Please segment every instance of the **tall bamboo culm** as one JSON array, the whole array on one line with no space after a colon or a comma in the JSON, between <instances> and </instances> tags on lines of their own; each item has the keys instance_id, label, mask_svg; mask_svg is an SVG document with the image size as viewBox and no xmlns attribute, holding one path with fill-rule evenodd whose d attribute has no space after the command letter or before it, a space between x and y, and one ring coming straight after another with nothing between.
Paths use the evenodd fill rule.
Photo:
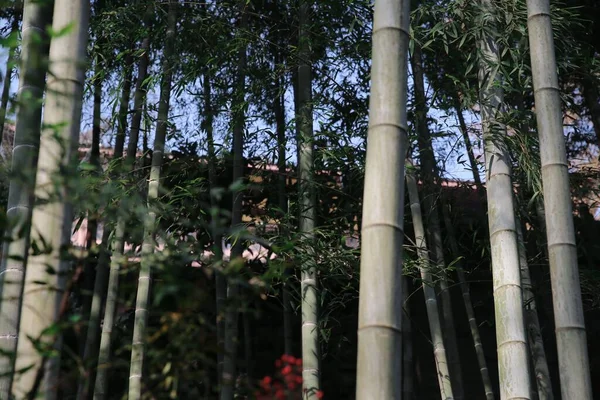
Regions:
<instances>
[{"instance_id":1,"label":"tall bamboo culm","mask_svg":"<svg viewBox=\"0 0 600 400\"><path fill-rule=\"evenodd\" d=\"M277 76L273 97L274 95L273 111L276 122L276 126L278 149L277 163L278 171L277 191L278 195L278 206L281 212L282 223L279 228L281 235L285 235L286 229L282 220L288 212L288 199L286 191L287 180L286 161L286 134L284 100L284 93L282 79ZM284 341L284 354L293 355L293 310L291 290L290 286L291 282L292 270L286 266L284 272L283 291L282 295L283 309ZM275 56L275 65L280 65L279 57Z\"/></svg>"},{"instance_id":2,"label":"tall bamboo culm","mask_svg":"<svg viewBox=\"0 0 600 400\"><path fill-rule=\"evenodd\" d=\"M101 242L98 251L98 259L93 290L92 301L84 350L84 361L89 368L96 368L98 361L103 305L105 304L108 284L110 255L108 249L110 236L114 224L109 215L114 214L114 208L106 214ZM131 74L133 59L129 52L126 57L124 71L124 79L118 115L118 128L113 161L121 158L123 154L125 133L127 122L126 114L127 114L131 88ZM83 386L78 395L87 397L89 392L93 390L97 374L97 369L90 374L83 377ZM111 203L108 207L114 207L115 203ZM113 177L116 176L113 171Z\"/></svg>"},{"instance_id":3,"label":"tall bamboo culm","mask_svg":"<svg viewBox=\"0 0 600 400\"><path fill-rule=\"evenodd\" d=\"M483 385L485 396L487 400L494 400L495 396L490 377L484 350L474 309L472 303L469 286L467 282L466 275L461 260L455 263L458 280L469 324L471 335L473 341ZM466 151L468 155L474 182L481 199L483 200L485 193L480 177L478 165L474 153L467 126L462 113L462 106L460 100L460 94L457 93L454 101L459 127L465 143ZM458 245L457 236L452 222L450 216L450 212L447 201L443 200L442 212L451 250L455 259L461 256Z\"/></svg>"},{"instance_id":4,"label":"tall bamboo culm","mask_svg":"<svg viewBox=\"0 0 600 400\"><path fill-rule=\"evenodd\" d=\"M42 105L42 98L45 86L49 41L44 30L52 22L53 2L39 3L33 0L24 0L23 11L20 75L17 97L17 107L15 134L11 170L20 173L11 178L7 206L7 218L11 223L4 234L11 239L4 243L0 271L0 350L4 353L0 357L0 400L5 400L9 398L13 375L14 355L16 351L18 334L18 324L20 313L22 288L29 247L29 237L33 195L36 172L36 160L39 149Z\"/></svg>"},{"instance_id":5,"label":"tall bamboo culm","mask_svg":"<svg viewBox=\"0 0 600 400\"><path fill-rule=\"evenodd\" d=\"M531 391L527 342L524 320L517 237L515 221L513 190L510 159L504 144L506 129L500 120L503 104L503 92L499 70L500 58L494 25L481 31L482 36L478 43L479 65L479 92L485 151L488 215L491 250L499 377L501 399L530 399ZM480 21L489 21L489 16L496 13L495 6L491 0L480 0ZM480 22L481 26L490 26L490 22Z\"/></svg>"},{"instance_id":6,"label":"tall bamboo culm","mask_svg":"<svg viewBox=\"0 0 600 400\"><path fill-rule=\"evenodd\" d=\"M298 144L299 204L300 208L299 231L305 241L312 241L314 237L316 210L313 176L313 124L311 42L312 37L309 26L311 15L311 0L301 0L299 5L298 92L297 98L298 106L297 124L299 133ZM316 267L316 254L309 250L301 268L302 349L303 399L317 399L317 393L320 389L320 350L319 343L318 310L319 297L318 292L318 277Z\"/></svg>"},{"instance_id":7,"label":"tall bamboo culm","mask_svg":"<svg viewBox=\"0 0 600 400\"><path fill-rule=\"evenodd\" d=\"M225 313L224 351L221 384L220 400L233 400L237 375L237 363L238 331L239 317L236 305L239 295L239 286L234 280L227 280L227 298L230 303ZM237 78L235 84L233 106L233 141L232 145L233 161L233 167L232 182L236 185L242 184L244 173L244 159L243 155L244 145L245 115L244 109L246 80L246 66L247 50L245 44L238 49ZM242 203L243 191L238 188L233 193L231 224L232 230L240 230L242 222ZM229 263L244 263L242 242L239 237L233 236ZM238 1L239 19L238 34L240 38L244 38L244 31L247 25L248 18L247 5L246 1Z\"/></svg>"},{"instance_id":8,"label":"tall bamboo culm","mask_svg":"<svg viewBox=\"0 0 600 400\"><path fill-rule=\"evenodd\" d=\"M217 184L217 172L216 168L217 158L213 130L214 111L212 105L212 92L210 80L211 76L209 72L205 72L203 80L204 112L203 128L206 132L207 140L208 172L211 197L210 196L211 215L210 228L213 241L213 250L215 262L218 263L215 267L215 284L217 347L217 371L218 375L217 380L220 383L222 376L222 371L224 358L223 355L225 328L225 319L224 315L227 291L227 282L222 270L223 262L223 251L222 234L220 224L220 216L218 200L213 194Z\"/></svg>"},{"instance_id":9,"label":"tall bamboo culm","mask_svg":"<svg viewBox=\"0 0 600 400\"><path fill-rule=\"evenodd\" d=\"M482 380L485 396L487 400L494 400L495 397L488 369L483 346L471 298L469 286L466 277L461 261L459 260L455 265L456 271L468 320L472 338L478 362L479 369ZM455 258L459 258L460 254L456 234L447 207L442 207L444 221L448 234L451 250Z\"/></svg>"},{"instance_id":10,"label":"tall bamboo culm","mask_svg":"<svg viewBox=\"0 0 600 400\"><path fill-rule=\"evenodd\" d=\"M64 169L74 172L77 164L77 151L81 115L90 4L87 0L56 0L54 7L53 31L58 32L73 23L72 27L67 33L52 38L49 53L49 69L51 73L47 86L44 114L44 127L41 138L35 189L35 198L50 200L34 208L31 221L31 242L36 241L45 251L29 257L25 274L16 363L16 370L32 367L14 377L13 389L17 398L22 398L26 395L40 394L47 399L56 398L58 382L52 378L57 376L58 361L48 359L39 352L38 346L51 348L61 341L60 336L42 335L43 331L57 321L60 301L66 280L65 273L68 268L67 260L62 259L62 247L69 244L73 219L73 209L68 196L68 176L64 176ZM36 381L39 373L43 373L41 384ZM58 176L60 180L58 186L54 183Z\"/></svg>"},{"instance_id":11,"label":"tall bamboo culm","mask_svg":"<svg viewBox=\"0 0 600 400\"><path fill-rule=\"evenodd\" d=\"M404 203L404 165L407 146L407 60L409 40L410 0L376 0L374 12L369 123L361 236L361 268L358 329L357 380L356 400L385 399L395 400L402 398L402 305L404 299L401 286Z\"/></svg>"},{"instance_id":12,"label":"tall bamboo culm","mask_svg":"<svg viewBox=\"0 0 600 400\"><path fill-rule=\"evenodd\" d=\"M529 343L528 342L534 370L534 376L537 388L537 392L539 400L552 400L554 399L547 360L543 343L536 305L535 297L530 276L530 271L529 264L527 260L526 248L521 225L517 220L516 226L518 238L519 252L519 260L521 271L521 276L524 306L525 320Z\"/></svg>"},{"instance_id":13,"label":"tall bamboo culm","mask_svg":"<svg viewBox=\"0 0 600 400\"><path fill-rule=\"evenodd\" d=\"M100 344L94 389L94 400L102 400L107 397L108 387L108 371L110 365L112 350L111 344L115 318L121 265L126 261L124 253L126 221L124 215L119 215L116 221L110 261L106 300L101 333ZM146 97L146 79L148 72L150 45L150 39L148 35L143 39L140 47L141 53L138 65L138 75L135 88L132 120L124 166L130 171L134 168L136 156L144 102ZM144 23L147 29L151 29L151 21L154 15L154 3L149 1L145 12ZM124 130L117 135L117 143L115 147L124 145ZM119 147L115 157L120 157L123 148ZM120 126L125 126L125 119L121 119ZM105 265L104 260L100 260L98 264Z\"/></svg>"},{"instance_id":14,"label":"tall bamboo culm","mask_svg":"<svg viewBox=\"0 0 600 400\"><path fill-rule=\"evenodd\" d=\"M161 87L157 118L157 123L147 195L147 212L144 219L144 235L141 253L141 266L138 279L132 346L129 381L129 400L139 400L142 396L142 383L148 313L152 275L152 257L156 245L155 241L156 217L155 203L158 198L160 178L168 124L168 118L173 69L174 44L176 33L176 12L177 2L170 0L168 4L168 24L163 53Z\"/></svg>"},{"instance_id":15,"label":"tall bamboo culm","mask_svg":"<svg viewBox=\"0 0 600 400\"><path fill-rule=\"evenodd\" d=\"M420 202L418 193L417 182L413 172L406 172L406 181L415 236L415 242L419 259L419 268L422 281L422 286L424 294L429 325L441 397L442 400L450 399L454 398L452 385L446 351L443 339L441 319L434 284L431 273L431 266L426 239Z\"/></svg>"},{"instance_id":16,"label":"tall bamboo culm","mask_svg":"<svg viewBox=\"0 0 600 400\"><path fill-rule=\"evenodd\" d=\"M542 179L546 220L550 270L552 290L562 398L587 400L592 399L592 395L587 344L579 278L578 263L568 172L568 164L562 120L560 93L556 69L556 63L549 0L527 0L528 26L536 115L539 136L542 171Z\"/></svg>"},{"instance_id":17,"label":"tall bamboo culm","mask_svg":"<svg viewBox=\"0 0 600 400\"><path fill-rule=\"evenodd\" d=\"M423 203L428 214L425 222L430 248L431 262L435 265L436 273L440 275L438 293L443 335L446 349L454 396L458 400L464 400L464 394L462 373L451 298L450 287L448 283L448 273L446 269L443 241L442 237L437 198L440 186L431 135L427 121L428 108L424 80L422 53L420 46L416 42L410 60L413 76L413 84L415 99L415 125L420 156L421 172L420 176L423 182Z\"/></svg>"},{"instance_id":18,"label":"tall bamboo culm","mask_svg":"<svg viewBox=\"0 0 600 400\"><path fill-rule=\"evenodd\" d=\"M101 293L95 290L95 281L101 282L102 278L99 268L94 268L95 260L89 256L84 265L84 281L82 285L82 291L89 290L89 294L85 295L82 307L82 319L89 322L82 330L82 335L84 339L81 350L81 354L86 371L80 378L77 395L77 400L86 400L90 384L90 376L95 376L95 371L89 371L87 366L92 366L90 361L97 358L100 317L100 305L97 299L97 293L102 298ZM104 65L100 61L100 56L96 55L93 83L94 91L93 96L94 100L93 113L93 128L92 143L90 155L90 163L95 167L94 174L100 174L102 170L100 163L100 153L101 120L102 82L101 77ZM88 223L86 235L86 248L89 254L97 251L98 215L92 210L88 210ZM93 362L94 369L97 363Z\"/></svg>"}]
</instances>

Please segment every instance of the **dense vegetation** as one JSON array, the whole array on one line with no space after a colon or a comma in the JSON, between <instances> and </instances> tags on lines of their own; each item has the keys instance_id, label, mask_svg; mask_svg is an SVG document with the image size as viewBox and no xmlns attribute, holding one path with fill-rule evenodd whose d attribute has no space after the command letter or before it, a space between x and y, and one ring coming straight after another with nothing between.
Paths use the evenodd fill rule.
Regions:
<instances>
[{"instance_id":1,"label":"dense vegetation","mask_svg":"<svg viewBox=\"0 0 600 400\"><path fill-rule=\"evenodd\" d=\"M600 7L594 0L481 0L402 0L280 1L0 0L0 44L3 50L1 105L0 227L4 233L0 274L0 398L97 399L422 399L591 399L600 394L599 344L593 339L600 334L599 162L600 113Z\"/></svg>"}]
</instances>

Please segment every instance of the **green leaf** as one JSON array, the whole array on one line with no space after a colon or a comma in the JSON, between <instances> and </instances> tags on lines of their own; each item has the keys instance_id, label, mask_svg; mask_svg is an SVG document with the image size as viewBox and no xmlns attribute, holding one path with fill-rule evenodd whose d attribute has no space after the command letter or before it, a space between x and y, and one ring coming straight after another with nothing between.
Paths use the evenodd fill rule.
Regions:
<instances>
[{"instance_id":1,"label":"green leaf","mask_svg":"<svg viewBox=\"0 0 600 400\"><path fill-rule=\"evenodd\" d=\"M55 31L50 25L48 28L48 33L50 37L51 38L55 38L60 37L66 35L73 29L74 29L75 24L75 20L64 27L57 31Z\"/></svg>"},{"instance_id":2,"label":"green leaf","mask_svg":"<svg viewBox=\"0 0 600 400\"><path fill-rule=\"evenodd\" d=\"M19 36L18 32L13 32L8 35L8 36L4 38L0 38L0 45L1 47L10 48L15 48L19 46Z\"/></svg>"}]
</instances>

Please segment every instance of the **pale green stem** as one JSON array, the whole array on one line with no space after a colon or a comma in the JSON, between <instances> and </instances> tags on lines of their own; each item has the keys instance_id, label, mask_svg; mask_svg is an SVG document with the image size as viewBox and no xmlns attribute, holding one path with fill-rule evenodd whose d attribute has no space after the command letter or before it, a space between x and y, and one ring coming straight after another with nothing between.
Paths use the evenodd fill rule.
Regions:
<instances>
[{"instance_id":1,"label":"pale green stem","mask_svg":"<svg viewBox=\"0 0 600 400\"><path fill-rule=\"evenodd\" d=\"M488 369L484 351L476 318L465 273L461 261L458 261L455 265L464 303L476 354L485 394L486 400L494 400L495 397ZM443 207L443 214L452 252L455 258L460 256L455 230L446 207Z\"/></svg>"},{"instance_id":2,"label":"pale green stem","mask_svg":"<svg viewBox=\"0 0 600 400\"><path fill-rule=\"evenodd\" d=\"M49 41L45 34L45 27L52 22L53 4L49 2L43 5L32 0L25 0L23 14L20 72L14 143L11 170L18 174L11 178L7 206L7 218L10 224L6 229L5 234L9 239L3 243L2 260L0 271L0 350L4 353L0 357L0 400L8 400L13 377L14 358L17 346L18 330L23 282L29 247L29 237L33 195L36 172L36 160L39 150L42 98L45 86Z\"/></svg>"},{"instance_id":3,"label":"pale green stem","mask_svg":"<svg viewBox=\"0 0 600 400\"><path fill-rule=\"evenodd\" d=\"M422 214L417 187L417 181L413 172L407 172L406 176L406 180L415 235L415 241L419 258L419 267L425 299L428 319L432 342L440 392L442 400L454 399L453 390L442 332L441 318L439 314L438 304L431 272L429 253L426 240Z\"/></svg>"},{"instance_id":4,"label":"pale green stem","mask_svg":"<svg viewBox=\"0 0 600 400\"><path fill-rule=\"evenodd\" d=\"M168 11L168 26L165 41L162 66L163 70L156 131L147 197L147 212L144 222L144 236L141 253L141 268L139 272L133 335L129 382L129 400L139 400L142 396L143 366L144 362L150 293L151 287L153 255L156 244L154 239L156 230L156 213L154 204L158 198L162 164L168 124L169 107L173 69L174 44L176 33L176 2L169 2Z\"/></svg>"},{"instance_id":5,"label":"pale green stem","mask_svg":"<svg viewBox=\"0 0 600 400\"><path fill-rule=\"evenodd\" d=\"M540 146L544 200L546 216L548 247L556 332L562 399L592 400L592 391L584 316L580 288L577 251L573 221L571 193L569 189L569 166L566 154L562 117L560 93L558 82L549 0L527 0L528 28L536 114Z\"/></svg>"},{"instance_id":6,"label":"pale green stem","mask_svg":"<svg viewBox=\"0 0 600 400\"><path fill-rule=\"evenodd\" d=\"M502 83L499 74L500 55L492 25L492 33L487 33L478 41L480 101L485 151L489 230L491 247L498 363L501 399L530 399L531 393L526 331L524 322L523 307L514 206L510 159L503 144L506 128L499 121L503 99ZM487 21L496 11L491 0L481 0L480 16Z\"/></svg>"},{"instance_id":7,"label":"pale green stem","mask_svg":"<svg viewBox=\"0 0 600 400\"><path fill-rule=\"evenodd\" d=\"M309 27L311 4L308 0L302 0L299 7L299 50L297 110L298 137L298 183L300 212L299 231L309 247L314 237L316 209L313 181L313 116L312 101L311 40ZM308 400L317 399L317 393L320 389L320 357L318 315L319 296L318 291L318 276L316 266L316 253L309 251L301 267L302 354L303 364L302 372L303 380L303 399Z\"/></svg>"},{"instance_id":8,"label":"pale green stem","mask_svg":"<svg viewBox=\"0 0 600 400\"><path fill-rule=\"evenodd\" d=\"M536 303L531 282L529 264L528 264L525 244L520 223L516 221L516 225L519 248L519 260L521 271L525 319L529 342L529 347L533 363L539 400L553 400L553 396L551 380L546 356L536 307Z\"/></svg>"},{"instance_id":9,"label":"pale green stem","mask_svg":"<svg viewBox=\"0 0 600 400\"><path fill-rule=\"evenodd\" d=\"M359 309L356 400L384 399L400 399L402 395L402 303L404 298L401 287L404 202L404 165L407 148L407 60L409 40L410 0L379 0L374 3L373 42L369 118L363 204L363 218L361 228L361 265Z\"/></svg>"},{"instance_id":10,"label":"pale green stem","mask_svg":"<svg viewBox=\"0 0 600 400\"><path fill-rule=\"evenodd\" d=\"M102 325L98 363L94 388L94 400L105 400L108 395L108 371L111 365L111 344L118 298L118 291L121 265L125 262L126 258L124 253L125 243L125 233L127 221L124 216L119 216L116 223L115 236L112 248L104 317ZM149 62L150 40L147 36L142 42L141 47L142 53L138 65L138 74L134 98L134 113L132 119L128 146L125 163L126 168L133 169L135 162L142 116L142 110L146 95L146 80ZM149 27L154 8L153 3L149 3L146 10L145 25ZM124 135L115 143L120 147L123 143ZM99 259L99 265L107 265L106 260ZM125 126L122 119L120 125ZM119 157L120 153L114 156Z\"/></svg>"},{"instance_id":11,"label":"pale green stem","mask_svg":"<svg viewBox=\"0 0 600 400\"><path fill-rule=\"evenodd\" d=\"M47 399L56 398L57 382L51 380L58 375L59 359L48 360L36 349L38 345L52 347L61 343L60 334L42 336L43 331L57 322L59 307L66 281L64 275L68 269L67 261L63 259L62 248L70 242L73 213L68 194L68 177L63 176L65 168L71 169L76 163L82 103L90 3L84 0L56 0L54 6L53 31L60 31L69 25L74 25L66 34L52 37L49 53L50 78L47 84L48 91L45 99L44 126L41 137L35 188L35 198L50 200L32 210L30 240L45 248L41 253L29 257L25 274L15 369L32 368L14 377L13 389L17 398L37 393ZM36 389L36 379L38 372L43 374L42 384ZM38 339L40 344L33 344Z\"/></svg>"}]
</instances>

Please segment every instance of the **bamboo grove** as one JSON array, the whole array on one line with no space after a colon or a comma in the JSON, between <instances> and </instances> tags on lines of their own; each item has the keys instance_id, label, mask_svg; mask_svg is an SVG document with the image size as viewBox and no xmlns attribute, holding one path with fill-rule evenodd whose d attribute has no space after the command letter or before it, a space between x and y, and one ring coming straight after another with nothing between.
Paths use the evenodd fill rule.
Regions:
<instances>
[{"instance_id":1,"label":"bamboo grove","mask_svg":"<svg viewBox=\"0 0 600 400\"><path fill-rule=\"evenodd\" d=\"M0 399L304 399L540 399L591 399L600 396L597 336L600 332L600 7L594 0L343 0L226 0L0 0L0 128L0 227L3 233L0 272Z\"/></svg>"}]
</instances>

